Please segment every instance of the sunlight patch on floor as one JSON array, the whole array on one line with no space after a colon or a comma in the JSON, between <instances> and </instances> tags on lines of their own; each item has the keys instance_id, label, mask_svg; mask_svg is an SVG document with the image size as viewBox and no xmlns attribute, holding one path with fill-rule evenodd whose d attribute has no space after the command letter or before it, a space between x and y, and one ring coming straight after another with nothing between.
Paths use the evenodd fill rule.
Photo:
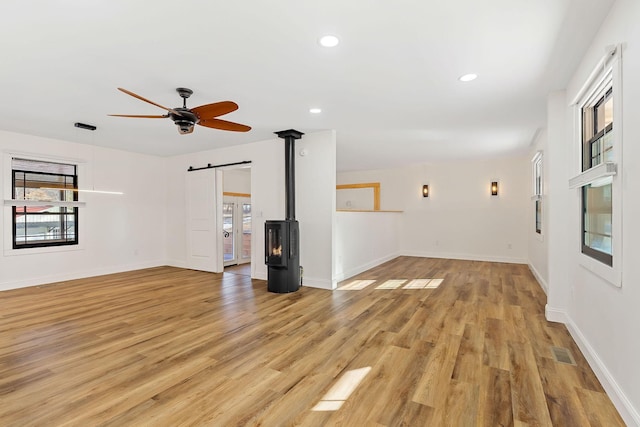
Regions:
<instances>
[{"instance_id":1,"label":"sunlight patch on floor","mask_svg":"<svg viewBox=\"0 0 640 427\"><path fill-rule=\"evenodd\" d=\"M406 279L399 279L401 280L391 279L393 280L388 280L383 283L375 288L376 289L396 289L398 288L406 282Z\"/></svg>"},{"instance_id":2,"label":"sunlight patch on floor","mask_svg":"<svg viewBox=\"0 0 640 427\"><path fill-rule=\"evenodd\" d=\"M413 279L408 284L403 287L403 289L434 289L438 288L441 283L442 283L444 279Z\"/></svg>"},{"instance_id":3,"label":"sunlight patch on floor","mask_svg":"<svg viewBox=\"0 0 640 427\"><path fill-rule=\"evenodd\" d=\"M339 290L361 290L374 283L375 283L375 280L354 280L336 289Z\"/></svg>"},{"instance_id":4,"label":"sunlight patch on floor","mask_svg":"<svg viewBox=\"0 0 640 427\"><path fill-rule=\"evenodd\" d=\"M374 288L378 290L393 289L398 289L400 288L409 290L414 289L437 289L444 279L413 279L407 282L407 279L390 279ZM354 280L337 288L336 290L362 290L376 282L376 280Z\"/></svg>"},{"instance_id":5,"label":"sunlight patch on floor","mask_svg":"<svg viewBox=\"0 0 640 427\"><path fill-rule=\"evenodd\" d=\"M371 369L371 367L365 367L359 369L349 370L341 377L312 409L312 411L337 411L355 390Z\"/></svg>"},{"instance_id":6,"label":"sunlight patch on floor","mask_svg":"<svg viewBox=\"0 0 640 427\"><path fill-rule=\"evenodd\" d=\"M442 283L444 279L432 279L429 284L424 288L428 289L436 289Z\"/></svg>"}]
</instances>

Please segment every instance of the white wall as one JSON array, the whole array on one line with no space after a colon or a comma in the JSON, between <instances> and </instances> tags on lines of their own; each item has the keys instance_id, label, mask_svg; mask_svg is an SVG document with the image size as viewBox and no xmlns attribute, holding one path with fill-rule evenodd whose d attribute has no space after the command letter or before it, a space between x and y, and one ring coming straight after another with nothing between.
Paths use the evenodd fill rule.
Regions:
<instances>
[{"instance_id":1,"label":"white wall","mask_svg":"<svg viewBox=\"0 0 640 427\"><path fill-rule=\"evenodd\" d=\"M403 255L523 263L527 263L527 212L530 206L530 159L525 156L484 161L427 164L399 169L347 172L338 174L338 183L381 182L381 210L404 210L400 232L400 251ZM499 181L499 196L490 196L490 182ZM422 198L422 184L429 184L429 198Z\"/></svg>"},{"instance_id":2,"label":"white wall","mask_svg":"<svg viewBox=\"0 0 640 427\"><path fill-rule=\"evenodd\" d=\"M337 209L344 210L374 210L374 188L357 188L355 189L340 189L336 191L336 203Z\"/></svg>"},{"instance_id":3,"label":"white wall","mask_svg":"<svg viewBox=\"0 0 640 427\"><path fill-rule=\"evenodd\" d=\"M335 288L333 254L335 250L336 229L336 138L335 131L327 131L306 135L296 142L296 153L305 152L304 156L296 154L296 216L300 223L301 257L301 264L304 268L304 285L328 289ZM285 173L281 170L283 181Z\"/></svg>"},{"instance_id":4,"label":"white wall","mask_svg":"<svg viewBox=\"0 0 640 427\"><path fill-rule=\"evenodd\" d=\"M403 214L391 212L338 212L336 218L335 272L334 279L336 283L358 274L394 258L399 255L400 226Z\"/></svg>"},{"instance_id":5,"label":"white wall","mask_svg":"<svg viewBox=\"0 0 640 427\"><path fill-rule=\"evenodd\" d=\"M527 212L528 261L531 270L544 290L548 293L548 240L549 228L547 203L549 202L547 193L548 183L547 175L545 172L547 160L546 158L547 146L547 134L546 130L542 130L536 137L532 145L529 156L532 160L536 154L541 152L543 157L542 176L542 226L540 234L535 231L535 200L530 200ZM530 185L529 194L533 196L533 175L532 164L530 164Z\"/></svg>"},{"instance_id":6,"label":"white wall","mask_svg":"<svg viewBox=\"0 0 640 427\"><path fill-rule=\"evenodd\" d=\"M223 192L229 192L251 194L251 169L244 167L242 168L223 170Z\"/></svg>"},{"instance_id":7,"label":"white wall","mask_svg":"<svg viewBox=\"0 0 640 427\"><path fill-rule=\"evenodd\" d=\"M640 185L640 106L640 24L640 2L633 0L617 0L566 89L566 94L551 94L549 105L548 139L550 192L549 290L547 318L565 322L611 398L628 425L640 425L640 369L637 364L640 353L640 287L637 282L640 275L640 242L636 239L640 234L640 201L638 189ZM618 179L622 179L622 288L615 287L581 266L579 261L580 229L579 195L577 190L568 190L568 176L574 165L571 110L567 102L573 99L593 68L604 54L606 45L623 43L622 60L622 117L616 113L616 132L622 132L624 150Z\"/></svg>"},{"instance_id":8,"label":"white wall","mask_svg":"<svg viewBox=\"0 0 640 427\"><path fill-rule=\"evenodd\" d=\"M222 164L251 160L251 195L253 219L251 277L267 280L267 271L264 261L264 221L270 219L285 219L284 139L275 138L266 141L179 156L169 159L167 168L168 182L167 228L168 238L168 264L182 267L186 266L185 212L184 203L185 175L189 166L202 167L207 163ZM304 268L304 285L332 289L332 268L333 226L335 211L335 132L328 131L305 135L296 142L296 217L300 223L301 255L301 264ZM303 148L308 152L305 156L298 155Z\"/></svg>"},{"instance_id":9,"label":"white wall","mask_svg":"<svg viewBox=\"0 0 640 427\"><path fill-rule=\"evenodd\" d=\"M124 196L80 193L80 200L86 202L86 206L79 210L79 237L80 245L61 248L47 248L11 250L11 207L1 206L0 234L3 250L0 254L0 290L155 266L164 265L166 241L165 210L165 160L160 158L21 134L0 131L0 148L3 158L0 168L0 177L3 199L11 199L11 172L5 160L14 153L28 157L41 157L79 163L79 184L81 188L123 191Z\"/></svg>"}]
</instances>

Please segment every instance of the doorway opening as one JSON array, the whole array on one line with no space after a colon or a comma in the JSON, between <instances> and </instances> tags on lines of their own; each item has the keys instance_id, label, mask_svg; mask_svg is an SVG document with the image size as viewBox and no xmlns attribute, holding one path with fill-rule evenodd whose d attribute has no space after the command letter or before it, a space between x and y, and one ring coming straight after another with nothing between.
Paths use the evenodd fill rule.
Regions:
<instances>
[{"instance_id":1,"label":"doorway opening","mask_svg":"<svg viewBox=\"0 0 640 427\"><path fill-rule=\"evenodd\" d=\"M226 272L251 276L252 232L251 180L251 167L228 169L223 171L223 201L222 210L223 262Z\"/></svg>"}]
</instances>

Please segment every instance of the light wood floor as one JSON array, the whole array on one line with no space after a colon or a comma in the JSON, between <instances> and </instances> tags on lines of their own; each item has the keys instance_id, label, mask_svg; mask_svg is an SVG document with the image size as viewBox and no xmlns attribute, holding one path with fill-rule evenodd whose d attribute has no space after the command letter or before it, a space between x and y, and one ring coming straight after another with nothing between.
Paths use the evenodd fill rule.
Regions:
<instances>
[{"instance_id":1,"label":"light wood floor","mask_svg":"<svg viewBox=\"0 0 640 427\"><path fill-rule=\"evenodd\" d=\"M0 425L5 426L147 426L209 425L214 426L531 426L623 426L622 421L564 326L544 321L545 296L525 266L491 263L402 257L360 275L355 279L376 281L360 290L326 291L304 287L292 294L268 294L265 283L237 274L218 275L168 267L156 268L0 293ZM577 362L577 367L553 361L550 345L569 349ZM444 279L437 289L403 289L409 279ZM432 283L422 280L411 286Z\"/></svg>"}]
</instances>

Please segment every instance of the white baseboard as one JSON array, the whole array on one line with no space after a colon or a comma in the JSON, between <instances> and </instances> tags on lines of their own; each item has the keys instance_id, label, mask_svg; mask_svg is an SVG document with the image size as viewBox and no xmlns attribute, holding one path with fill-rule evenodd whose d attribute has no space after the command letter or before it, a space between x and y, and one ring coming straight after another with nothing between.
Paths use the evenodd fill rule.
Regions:
<instances>
[{"instance_id":1,"label":"white baseboard","mask_svg":"<svg viewBox=\"0 0 640 427\"><path fill-rule=\"evenodd\" d=\"M167 265L164 260L157 260L107 267L84 270L76 271L70 273L39 276L21 280L17 280L0 283L0 291L41 285L60 282L98 276L155 267Z\"/></svg>"},{"instance_id":2,"label":"white baseboard","mask_svg":"<svg viewBox=\"0 0 640 427\"><path fill-rule=\"evenodd\" d=\"M565 311L549 306L549 304L545 304L545 316L547 321L560 323L567 324L569 320L568 316Z\"/></svg>"},{"instance_id":3,"label":"white baseboard","mask_svg":"<svg viewBox=\"0 0 640 427\"><path fill-rule=\"evenodd\" d=\"M640 427L640 414L624 393L595 350L591 345L582 332L565 311L551 307L547 304L545 308L545 313L547 320L565 324L571 335L583 354L614 405L627 425L632 426Z\"/></svg>"},{"instance_id":4,"label":"white baseboard","mask_svg":"<svg viewBox=\"0 0 640 427\"><path fill-rule=\"evenodd\" d=\"M330 280L313 278L309 277L303 276L303 286L316 288L328 290L332 290L332 283Z\"/></svg>"},{"instance_id":5,"label":"white baseboard","mask_svg":"<svg viewBox=\"0 0 640 427\"><path fill-rule=\"evenodd\" d=\"M528 264L527 260L523 258L497 256L472 254L450 253L433 252L411 251L405 251L400 254L402 256L409 256L430 258L447 259L474 261L496 262L518 264Z\"/></svg>"},{"instance_id":6,"label":"white baseboard","mask_svg":"<svg viewBox=\"0 0 640 427\"><path fill-rule=\"evenodd\" d=\"M393 254L389 254L382 257L365 263L348 269L336 275L333 280L336 283L347 279L368 270L377 266L383 263L393 259L399 256L398 252Z\"/></svg>"},{"instance_id":7,"label":"white baseboard","mask_svg":"<svg viewBox=\"0 0 640 427\"><path fill-rule=\"evenodd\" d=\"M187 268L187 264L185 260L167 260L166 265L179 268Z\"/></svg>"},{"instance_id":8,"label":"white baseboard","mask_svg":"<svg viewBox=\"0 0 640 427\"><path fill-rule=\"evenodd\" d=\"M548 294L548 285L544 279L542 277L534 266L529 262L528 265L530 270L538 282L545 293L547 296Z\"/></svg>"}]
</instances>

